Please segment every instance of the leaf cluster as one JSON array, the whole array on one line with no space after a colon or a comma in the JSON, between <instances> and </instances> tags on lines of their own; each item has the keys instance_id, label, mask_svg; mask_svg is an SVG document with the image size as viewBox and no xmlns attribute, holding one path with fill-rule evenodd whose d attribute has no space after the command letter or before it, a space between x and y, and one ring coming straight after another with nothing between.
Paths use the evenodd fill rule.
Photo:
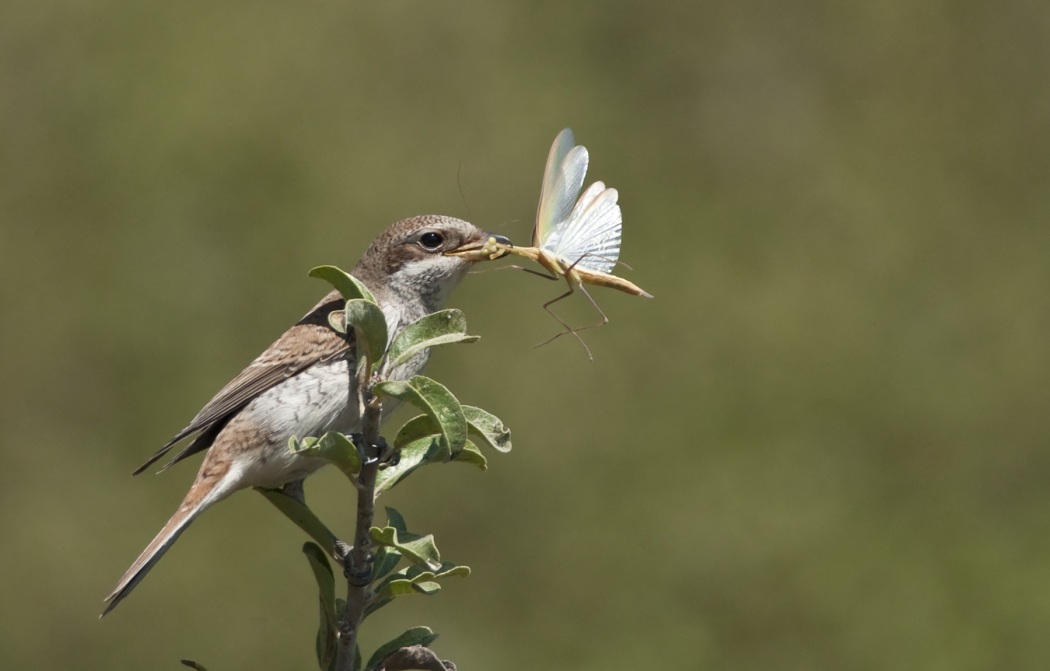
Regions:
<instances>
[{"instance_id":1,"label":"leaf cluster","mask_svg":"<svg viewBox=\"0 0 1050 671\"><path fill-rule=\"evenodd\" d=\"M440 580L450 577L465 577L470 574L470 567L442 561L432 535L421 536L408 531L403 517L395 509L387 507L387 526L371 528L370 536L376 548L367 594L367 605L364 611L364 619L402 596L436 594L441 588ZM327 671L335 669L337 641L347 602L335 596L335 577L325 550L315 542L308 542L302 546L318 587L320 623L316 640L316 654L321 669ZM387 657L403 648L413 646L427 646L438 637L429 627L412 627L376 649L363 667L359 650L355 650L354 670L375 671Z\"/></svg>"},{"instance_id":2,"label":"leaf cluster","mask_svg":"<svg viewBox=\"0 0 1050 671\"><path fill-rule=\"evenodd\" d=\"M507 453L511 448L511 433L497 417L478 407L463 404L443 385L421 374L398 380L395 372L405 363L439 345L475 342L479 337L466 334L466 320L461 310L444 310L424 316L390 338L385 317L371 292L356 278L333 266L320 266L309 273L332 284L346 299L345 307L329 314L329 326L343 333L353 333L358 362L353 385L362 415L369 410L376 412L386 398L410 404L422 412L405 423L397 432L392 444L377 455L364 441L335 432L289 440L289 449L295 454L324 459L338 468L370 503L423 465L460 461L484 470L488 463L480 447ZM410 533L401 514L388 506L386 527L370 526L366 540L373 547L360 601L360 621L401 596L438 593L444 578L469 575L470 568L442 560L432 536ZM347 600L335 597L335 578L329 558L341 563L348 575L351 568L345 544L341 543L299 497L282 490L259 490L268 500L312 538L302 547L318 585L320 621L316 644L318 662L323 671L337 669L339 637L346 634ZM360 651L355 644L353 670L379 670L388 657L409 647L427 646L438 636L427 627L413 627L377 649L362 667ZM371 466L372 478L361 475Z\"/></svg>"}]
</instances>

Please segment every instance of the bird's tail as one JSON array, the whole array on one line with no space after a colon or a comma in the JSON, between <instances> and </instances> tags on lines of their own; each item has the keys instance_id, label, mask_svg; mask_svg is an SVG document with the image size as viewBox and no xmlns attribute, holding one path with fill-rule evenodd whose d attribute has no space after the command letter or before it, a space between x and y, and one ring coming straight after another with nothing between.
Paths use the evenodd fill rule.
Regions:
<instances>
[{"instance_id":1,"label":"bird's tail","mask_svg":"<svg viewBox=\"0 0 1050 671\"><path fill-rule=\"evenodd\" d=\"M213 504L231 494L234 489L226 484L231 482L231 478L199 479L193 485L176 512L120 579L112 591L105 599L106 605L100 617L104 616L125 598L138 584L197 516Z\"/></svg>"}]
</instances>

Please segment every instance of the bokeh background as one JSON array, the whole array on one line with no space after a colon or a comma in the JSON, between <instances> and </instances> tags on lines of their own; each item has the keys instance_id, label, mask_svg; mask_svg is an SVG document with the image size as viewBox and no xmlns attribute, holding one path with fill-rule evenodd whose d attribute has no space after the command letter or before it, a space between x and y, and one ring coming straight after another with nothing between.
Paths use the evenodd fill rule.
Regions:
<instances>
[{"instance_id":1,"label":"bokeh background","mask_svg":"<svg viewBox=\"0 0 1050 671\"><path fill-rule=\"evenodd\" d=\"M1047 669L1050 663L1050 470L1048 403L1050 308L1050 4L1043 2L542 2L159 2L43 0L0 9L0 407L5 465L0 498L0 668L173 669L187 656L218 670L314 668L315 596L299 532L252 492L239 494L201 518L127 602L100 623L101 598L175 508L196 465L132 479L128 474L326 289L305 273L324 262L349 267L386 223L415 213L444 212L527 241L548 145L565 125L592 151L591 177L619 188L625 221L623 273L656 295L652 301L595 289L612 324L585 333L594 361L570 337L533 349L559 327L539 307L561 289L517 271L471 276L455 297L482 341L436 354L428 372L512 426L516 447L483 474L457 464L421 472L384 500L476 573L431 599L406 600L381 612L364 636L370 647L412 625L427 624L443 634L434 647L465 669ZM307 493L337 531L350 530L352 494L340 476L322 472ZM580 325L594 320L587 303L575 298L562 313Z\"/></svg>"}]
</instances>

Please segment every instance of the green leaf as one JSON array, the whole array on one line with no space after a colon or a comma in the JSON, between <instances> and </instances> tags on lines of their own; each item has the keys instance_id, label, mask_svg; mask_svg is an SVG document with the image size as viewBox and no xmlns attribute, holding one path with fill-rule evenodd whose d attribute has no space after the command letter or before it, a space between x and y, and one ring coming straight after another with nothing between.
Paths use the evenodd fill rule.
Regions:
<instances>
[{"instance_id":1,"label":"green leaf","mask_svg":"<svg viewBox=\"0 0 1050 671\"><path fill-rule=\"evenodd\" d=\"M398 460L396 464L384 465L377 474L376 485L377 494L392 488L419 467L434 462L446 462L452 457L438 434L434 434L401 446L398 450Z\"/></svg>"},{"instance_id":2,"label":"green leaf","mask_svg":"<svg viewBox=\"0 0 1050 671\"><path fill-rule=\"evenodd\" d=\"M307 558L315 577L319 590L320 602L326 613L335 614L334 575L324 550L317 544L310 542L305 542L301 550Z\"/></svg>"},{"instance_id":3,"label":"green leaf","mask_svg":"<svg viewBox=\"0 0 1050 671\"><path fill-rule=\"evenodd\" d=\"M459 566L449 563L442 563L440 568L433 570L427 570L417 566L408 567L391 576L380 583L376 590L377 597L388 601L400 596L416 594L431 594L440 590L438 579L449 577L465 577L470 575L470 568L466 566Z\"/></svg>"},{"instance_id":4,"label":"green leaf","mask_svg":"<svg viewBox=\"0 0 1050 671\"><path fill-rule=\"evenodd\" d=\"M466 566L458 566L452 563L442 562L439 568L434 571L418 566L409 566L383 580L373 588L376 595L364 612L367 616L392 602L396 597L417 594L428 594L436 591L431 583L446 577L467 577L470 573L470 568Z\"/></svg>"},{"instance_id":5,"label":"green leaf","mask_svg":"<svg viewBox=\"0 0 1050 671\"><path fill-rule=\"evenodd\" d=\"M426 437L440 435L441 428L436 421L429 415L418 415L407 421L399 430L394 439L393 444L395 448L399 450L410 443Z\"/></svg>"},{"instance_id":6,"label":"green leaf","mask_svg":"<svg viewBox=\"0 0 1050 671\"><path fill-rule=\"evenodd\" d=\"M467 421L468 436L489 448L505 453L511 451L511 432L498 418L484 410L473 406L462 405L464 416ZM411 442L440 432L440 427L429 415L419 415L410 419L403 425L394 439L394 447L398 449Z\"/></svg>"},{"instance_id":7,"label":"green leaf","mask_svg":"<svg viewBox=\"0 0 1050 671\"><path fill-rule=\"evenodd\" d=\"M400 562L402 555L396 548L380 544L376 549L372 575L373 582L380 580L395 569ZM389 526L397 530L399 534L407 534L407 525L402 515L392 507L385 507Z\"/></svg>"},{"instance_id":8,"label":"green leaf","mask_svg":"<svg viewBox=\"0 0 1050 671\"><path fill-rule=\"evenodd\" d=\"M483 444L495 450L505 453L511 451L511 431L494 415L476 406L463 405L462 407L468 426L468 430L471 436L477 439Z\"/></svg>"},{"instance_id":9,"label":"green leaf","mask_svg":"<svg viewBox=\"0 0 1050 671\"><path fill-rule=\"evenodd\" d=\"M449 450L453 454L462 449L466 441L467 424L461 405L449 390L439 383L425 376L417 375L406 381L386 381L375 385L374 391L377 396L393 397L412 404L432 417L437 423Z\"/></svg>"},{"instance_id":10,"label":"green leaf","mask_svg":"<svg viewBox=\"0 0 1050 671\"><path fill-rule=\"evenodd\" d=\"M440 567L435 570L427 570L417 566L413 566L407 567L404 573L404 576L414 581L423 580L435 580L447 577L466 577L470 575L471 570L468 566L455 564L450 562L442 562Z\"/></svg>"},{"instance_id":11,"label":"green leaf","mask_svg":"<svg viewBox=\"0 0 1050 671\"><path fill-rule=\"evenodd\" d=\"M335 550L335 537L308 507L277 489L255 488L261 494L284 515L308 534L316 543L322 547L328 556L334 556Z\"/></svg>"},{"instance_id":12,"label":"green leaf","mask_svg":"<svg viewBox=\"0 0 1050 671\"><path fill-rule=\"evenodd\" d=\"M347 333L345 310L336 310L328 313L328 322L330 327L339 333L343 334Z\"/></svg>"},{"instance_id":13,"label":"green leaf","mask_svg":"<svg viewBox=\"0 0 1050 671\"><path fill-rule=\"evenodd\" d=\"M368 300L360 299L351 299L346 302L344 314L347 329L352 326L355 331L358 345L370 362L377 362L382 356L386 349L388 336L386 319L382 311L376 303Z\"/></svg>"},{"instance_id":14,"label":"green leaf","mask_svg":"<svg viewBox=\"0 0 1050 671\"><path fill-rule=\"evenodd\" d=\"M463 449L453 455L444 447L444 443L437 432L437 425L432 418L426 415L420 415L408 421L393 440L399 456L397 463L383 465L377 476L376 491L381 492L391 489L420 467L432 463L445 463L451 460L472 464L484 470L487 468L487 460L474 443L469 440L465 442Z\"/></svg>"},{"instance_id":15,"label":"green leaf","mask_svg":"<svg viewBox=\"0 0 1050 671\"><path fill-rule=\"evenodd\" d=\"M391 369L406 361L427 348L444 344L476 341L480 337L466 335L466 320L464 314L459 309L446 309L426 315L404 328L391 343L388 356L388 367Z\"/></svg>"},{"instance_id":16,"label":"green leaf","mask_svg":"<svg viewBox=\"0 0 1050 671\"><path fill-rule=\"evenodd\" d=\"M362 464L360 455L357 448L349 438L342 433L331 431L318 438L308 437L299 441L294 437L289 440L289 447L293 454L308 457L323 459L333 464L349 478L354 479L360 472Z\"/></svg>"},{"instance_id":17,"label":"green leaf","mask_svg":"<svg viewBox=\"0 0 1050 671\"><path fill-rule=\"evenodd\" d=\"M400 562L402 556L400 552L393 548L381 546L375 552L376 557L373 566L372 576L374 581L378 580L383 578L395 569Z\"/></svg>"},{"instance_id":18,"label":"green leaf","mask_svg":"<svg viewBox=\"0 0 1050 671\"><path fill-rule=\"evenodd\" d=\"M319 594L320 621L316 643L316 651L319 664L322 671L329 669L334 662L336 655L336 647L338 619L334 590L335 584L333 572L323 550L318 545L309 542L303 545L303 551L309 562L318 586Z\"/></svg>"},{"instance_id":19,"label":"green leaf","mask_svg":"<svg viewBox=\"0 0 1050 671\"><path fill-rule=\"evenodd\" d=\"M348 273L334 266L325 265L316 267L309 272L309 276L325 280L341 293L344 299L350 300L355 299L363 299L376 304L375 298L365 285Z\"/></svg>"},{"instance_id":20,"label":"green leaf","mask_svg":"<svg viewBox=\"0 0 1050 671\"><path fill-rule=\"evenodd\" d=\"M475 406L461 405L467 422L468 436L489 448L505 453L511 451L511 431L497 417ZM440 427L429 415L420 415L410 419L403 425L394 439L394 447L398 449L411 442L440 432Z\"/></svg>"},{"instance_id":21,"label":"green leaf","mask_svg":"<svg viewBox=\"0 0 1050 671\"><path fill-rule=\"evenodd\" d=\"M452 460L474 465L483 470L487 470L487 460L478 447L472 442L468 440L461 451L454 456Z\"/></svg>"},{"instance_id":22,"label":"green leaf","mask_svg":"<svg viewBox=\"0 0 1050 671\"><path fill-rule=\"evenodd\" d=\"M374 671L389 656L402 648L418 645L427 647L439 636L426 626L420 626L411 628L396 638L384 644L377 649L370 658L364 671Z\"/></svg>"},{"instance_id":23,"label":"green leaf","mask_svg":"<svg viewBox=\"0 0 1050 671\"><path fill-rule=\"evenodd\" d=\"M398 578L385 581L375 594L377 598L387 603L397 597L420 594L429 595L438 592L441 588L440 584L431 580Z\"/></svg>"},{"instance_id":24,"label":"green leaf","mask_svg":"<svg viewBox=\"0 0 1050 671\"><path fill-rule=\"evenodd\" d=\"M447 571L439 572L436 577L440 578L447 577L468 577L471 573L470 567L464 565L462 566L455 566L448 570Z\"/></svg>"},{"instance_id":25,"label":"green leaf","mask_svg":"<svg viewBox=\"0 0 1050 671\"><path fill-rule=\"evenodd\" d=\"M421 565L433 570L440 569L441 565L439 552L436 546L432 535L421 536L387 526L383 528L372 527L369 532L371 540L376 544L395 548L402 553L407 560L414 564Z\"/></svg>"},{"instance_id":26,"label":"green leaf","mask_svg":"<svg viewBox=\"0 0 1050 671\"><path fill-rule=\"evenodd\" d=\"M377 598L383 600L391 600L396 597L400 596L413 595L418 593L415 589L411 580L400 578L385 581L375 594Z\"/></svg>"},{"instance_id":27,"label":"green leaf","mask_svg":"<svg viewBox=\"0 0 1050 671\"><path fill-rule=\"evenodd\" d=\"M403 516L394 508L386 505L385 510L388 520L388 526L392 527L403 533L407 533L407 524Z\"/></svg>"}]
</instances>

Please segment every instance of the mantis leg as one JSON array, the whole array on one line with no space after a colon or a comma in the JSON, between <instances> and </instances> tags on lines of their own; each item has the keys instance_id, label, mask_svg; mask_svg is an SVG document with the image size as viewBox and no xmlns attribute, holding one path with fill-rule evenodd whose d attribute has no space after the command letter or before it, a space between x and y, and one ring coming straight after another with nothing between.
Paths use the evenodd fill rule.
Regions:
<instances>
[{"instance_id":1,"label":"mantis leg","mask_svg":"<svg viewBox=\"0 0 1050 671\"><path fill-rule=\"evenodd\" d=\"M472 270L467 273L470 274L480 274L509 269L521 270L534 275L550 280L557 280L559 276L547 272L543 272L517 265L505 265L494 268L488 268L481 270Z\"/></svg>"},{"instance_id":2,"label":"mantis leg","mask_svg":"<svg viewBox=\"0 0 1050 671\"><path fill-rule=\"evenodd\" d=\"M557 320L565 329L537 345L537 347L548 344L557 338L568 333L572 334L582 346L587 354L589 359L593 360L593 356L588 346L578 333L580 331L608 324L609 319L593 299L582 284L575 284L567 278L569 285L569 290L561 295L544 304L543 308ZM601 321L590 325L574 329L549 308L554 303L568 297L574 293L577 286L601 317Z\"/></svg>"},{"instance_id":3,"label":"mantis leg","mask_svg":"<svg viewBox=\"0 0 1050 671\"><path fill-rule=\"evenodd\" d=\"M588 255L586 253L565 269L564 276L570 288L567 292L549 301L543 305L544 309L556 319L565 329L539 344L536 347L547 344L564 334L571 333L584 348L589 359L593 360L593 356L589 348L579 335L579 331L606 325L610 320L579 280L574 281L572 272L576 265ZM550 309L551 305L573 294L577 286L601 317L599 322L578 328L574 328L569 325Z\"/></svg>"}]
</instances>

